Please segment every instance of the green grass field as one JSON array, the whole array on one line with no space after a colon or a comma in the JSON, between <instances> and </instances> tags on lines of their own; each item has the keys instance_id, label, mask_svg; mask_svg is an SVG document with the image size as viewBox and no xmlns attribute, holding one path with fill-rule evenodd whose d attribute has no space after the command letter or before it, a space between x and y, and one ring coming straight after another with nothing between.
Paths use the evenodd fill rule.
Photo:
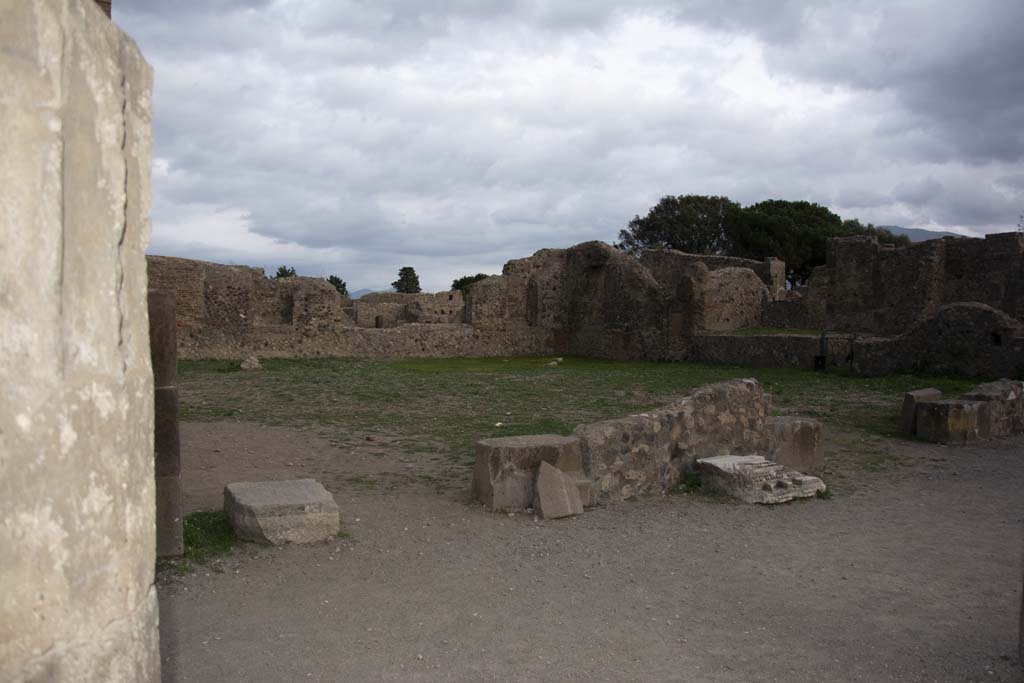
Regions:
<instances>
[{"instance_id":1,"label":"green grass field","mask_svg":"<svg viewBox=\"0 0 1024 683\"><path fill-rule=\"evenodd\" d=\"M902 394L911 389L934 386L948 393L962 392L977 383L971 379L901 375L882 378L863 378L840 373L676 363L620 362L568 357L557 367L548 367L549 357L513 357L374 361L350 359L264 359L262 371L240 372L236 361L184 361L179 364L181 416L184 420L241 420L273 425L314 428L328 436L356 431L386 434L401 441L442 443L451 453L472 453L474 441L493 436L538 433L570 433L577 424L631 414L656 407L699 385L733 378L756 377L772 395L775 413L806 415L884 436L896 435Z\"/></svg>"}]
</instances>

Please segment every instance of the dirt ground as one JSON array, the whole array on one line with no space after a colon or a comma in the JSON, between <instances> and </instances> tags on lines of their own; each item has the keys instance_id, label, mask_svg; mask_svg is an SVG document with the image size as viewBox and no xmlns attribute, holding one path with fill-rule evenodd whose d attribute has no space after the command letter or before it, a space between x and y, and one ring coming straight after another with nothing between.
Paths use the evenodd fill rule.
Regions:
<instances>
[{"instance_id":1,"label":"dirt ground","mask_svg":"<svg viewBox=\"0 0 1024 683\"><path fill-rule=\"evenodd\" d=\"M182 423L183 478L187 510L220 509L224 484L234 481L313 477L334 493L351 537L320 546L276 549L245 544L219 563L184 576L168 571L159 576L162 664L166 681L1018 681L1022 680L1016 652L1022 577L1024 438L964 448L950 448L831 430L825 435L833 497L773 507L746 506L699 494L656 497L590 510L577 519L552 521L492 514L468 502L468 489L458 495L431 490L429 472L436 454L412 452L375 433L328 441L312 432L235 422Z\"/></svg>"}]
</instances>

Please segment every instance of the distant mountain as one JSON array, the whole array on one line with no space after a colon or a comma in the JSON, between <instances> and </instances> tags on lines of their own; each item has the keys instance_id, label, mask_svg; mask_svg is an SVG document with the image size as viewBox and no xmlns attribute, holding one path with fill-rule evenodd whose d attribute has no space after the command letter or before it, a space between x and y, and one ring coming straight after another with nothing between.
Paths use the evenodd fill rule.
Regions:
<instances>
[{"instance_id":1,"label":"distant mountain","mask_svg":"<svg viewBox=\"0 0 1024 683\"><path fill-rule=\"evenodd\" d=\"M357 299L361 297L366 294L372 293L374 290L363 288L350 292L349 295L351 299Z\"/></svg>"},{"instance_id":2,"label":"distant mountain","mask_svg":"<svg viewBox=\"0 0 1024 683\"><path fill-rule=\"evenodd\" d=\"M878 228L887 230L897 235L907 235L912 242L919 242L946 237L964 237L964 235L959 235L954 233L938 231L933 231L922 229L908 228L892 225L879 225Z\"/></svg>"}]
</instances>

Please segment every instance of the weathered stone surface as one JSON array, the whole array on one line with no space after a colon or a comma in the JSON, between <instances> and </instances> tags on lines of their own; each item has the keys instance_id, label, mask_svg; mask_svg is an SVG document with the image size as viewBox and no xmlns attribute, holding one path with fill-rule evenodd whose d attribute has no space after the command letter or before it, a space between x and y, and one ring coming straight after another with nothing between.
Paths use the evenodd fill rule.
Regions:
<instances>
[{"instance_id":1,"label":"weathered stone surface","mask_svg":"<svg viewBox=\"0 0 1024 683\"><path fill-rule=\"evenodd\" d=\"M987 408L983 413L989 424L981 426L981 432L987 432L992 437L1000 437L1015 434L1024 433L1024 382L1004 379L995 382L983 383L960 397L965 400L983 402Z\"/></svg>"},{"instance_id":2,"label":"weathered stone surface","mask_svg":"<svg viewBox=\"0 0 1024 683\"><path fill-rule=\"evenodd\" d=\"M592 480L582 471L569 471L564 473L576 486L581 503L585 508L594 505L594 485Z\"/></svg>"},{"instance_id":3,"label":"weathered stone surface","mask_svg":"<svg viewBox=\"0 0 1024 683\"><path fill-rule=\"evenodd\" d=\"M533 507L537 514L547 519L555 519L582 514L583 507L575 481L557 468L547 463L542 461L538 467L535 488L535 495Z\"/></svg>"},{"instance_id":4,"label":"weathered stone surface","mask_svg":"<svg viewBox=\"0 0 1024 683\"><path fill-rule=\"evenodd\" d=\"M174 476L157 476L155 481L156 491L156 553L158 557L179 556L184 553L183 536L183 525L184 515L181 479L179 474Z\"/></svg>"},{"instance_id":5,"label":"weathered stone surface","mask_svg":"<svg viewBox=\"0 0 1024 683\"><path fill-rule=\"evenodd\" d=\"M918 404L916 415L916 435L926 441L945 444L960 445L989 437L987 430L988 423L986 403L982 402L958 400L943 400Z\"/></svg>"},{"instance_id":6,"label":"weathered stone surface","mask_svg":"<svg viewBox=\"0 0 1024 683\"><path fill-rule=\"evenodd\" d=\"M494 510L520 510L532 506L534 499L536 472L541 462L546 462L564 471L581 471L583 467L579 439L555 435L531 435L529 436L505 437L481 440L477 444L472 488L473 496Z\"/></svg>"},{"instance_id":7,"label":"weathered stone surface","mask_svg":"<svg viewBox=\"0 0 1024 683\"><path fill-rule=\"evenodd\" d=\"M151 71L134 44L91 2L2 0L0 6L0 116L3 126L0 160L0 336L0 572L0 681L159 681L160 673L156 628L153 419L153 379L149 356L144 250L149 242Z\"/></svg>"},{"instance_id":8,"label":"weathered stone surface","mask_svg":"<svg viewBox=\"0 0 1024 683\"><path fill-rule=\"evenodd\" d=\"M788 416L769 417L768 424L771 435L771 445L768 458L778 464L804 472L815 474L821 471L824 464L824 444L822 423L808 417Z\"/></svg>"},{"instance_id":9,"label":"weathered stone surface","mask_svg":"<svg viewBox=\"0 0 1024 683\"><path fill-rule=\"evenodd\" d=\"M927 388L908 392L905 394L902 406L901 419L901 431L904 435L911 436L916 435L917 409L918 404L926 402L937 401L942 399L942 392L934 388Z\"/></svg>"},{"instance_id":10,"label":"weathered stone surface","mask_svg":"<svg viewBox=\"0 0 1024 683\"><path fill-rule=\"evenodd\" d=\"M826 490L826 486L819 478L803 474L793 469L769 461L762 456L750 455L743 456L727 455L701 459L697 461L702 477L703 486L713 490L717 490L737 499L749 503L772 504L785 502L798 498L810 497Z\"/></svg>"},{"instance_id":11,"label":"weathered stone surface","mask_svg":"<svg viewBox=\"0 0 1024 683\"><path fill-rule=\"evenodd\" d=\"M272 545L316 543L334 538L340 530L340 516L338 507L330 493L319 483L311 479L233 483L226 486L224 493L224 510L240 538Z\"/></svg>"},{"instance_id":12,"label":"weathered stone surface","mask_svg":"<svg viewBox=\"0 0 1024 683\"><path fill-rule=\"evenodd\" d=\"M578 426L574 433L580 440L584 458L584 470L593 478L595 501L619 500L646 493L665 493L677 484L684 469L698 458L733 453L766 453L770 446L767 418L770 412L770 400L757 380L745 379L708 385L695 390L668 406L643 414Z\"/></svg>"},{"instance_id":13,"label":"weathered stone surface","mask_svg":"<svg viewBox=\"0 0 1024 683\"><path fill-rule=\"evenodd\" d=\"M241 362L239 367L243 370L259 370L263 368L258 358L254 355L247 355Z\"/></svg>"}]
</instances>

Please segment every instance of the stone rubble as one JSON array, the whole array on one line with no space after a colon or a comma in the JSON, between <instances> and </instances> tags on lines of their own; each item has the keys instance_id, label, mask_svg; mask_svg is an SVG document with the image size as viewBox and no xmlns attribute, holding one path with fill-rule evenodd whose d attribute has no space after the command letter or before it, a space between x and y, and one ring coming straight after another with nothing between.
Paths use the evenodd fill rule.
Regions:
<instances>
[{"instance_id":1,"label":"stone rubble","mask_svg":"<svg viewBox=\"0 0 1024 683\"><path fill-rule=\"evenodd\" d=\"M803 474L793 469L771 462L762 456L752 455L727 455L699 459L697 462L704 487L710 490L716 490L747 503L776 504L813 496L826 491L826 487L820 478Z\"/></svg>"}]
</instances>

